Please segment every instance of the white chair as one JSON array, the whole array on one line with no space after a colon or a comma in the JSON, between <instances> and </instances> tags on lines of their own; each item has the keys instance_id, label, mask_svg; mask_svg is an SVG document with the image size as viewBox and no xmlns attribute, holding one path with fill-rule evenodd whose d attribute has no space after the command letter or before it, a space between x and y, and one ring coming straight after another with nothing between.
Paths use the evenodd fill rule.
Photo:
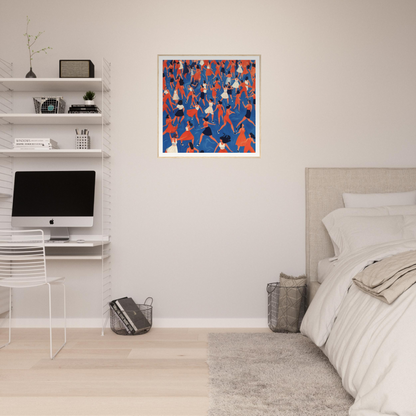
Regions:
<instances>
[{"instance_id":1,"label":"white chair","mask_svg":"<svg viewBox=\"0 0 416 416\"><path fill-rule=\"evenodd\" d=\"M27 288L48 285L49 293L49 313L50 335L50 358L53 359L59 353L66 343L66 311L65 286L63 282L64 277L47 277L46 270L45 245L43 230L0 230L0 287L9 288L9 341L0 347L0 349L10 344L11 340L11 335L12 289L19 288ZM52 343L51 284L59 284L63 286L64 302L64 342L55 354L53 354Z\"/></svg>"}]
</instances>

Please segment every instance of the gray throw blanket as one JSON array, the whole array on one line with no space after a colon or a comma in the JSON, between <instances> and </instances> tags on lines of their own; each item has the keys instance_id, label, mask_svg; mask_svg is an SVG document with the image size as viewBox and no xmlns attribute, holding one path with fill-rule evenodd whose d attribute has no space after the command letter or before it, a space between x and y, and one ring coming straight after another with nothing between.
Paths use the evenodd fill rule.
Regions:
<instances>
[{"instance_id":1,"label":"gray throw blanket","mask_svg":"<svg viewBox=\"0 0 416 416\"><path fill-rule=\"evenodd\" d=\"M389 304L393 303L399 296L416 282L416 251L408 251L384 259L369 266L355 276L353 280L357 287L366 293L381 300L382 301Z\"/></svg>"}]
</instances>

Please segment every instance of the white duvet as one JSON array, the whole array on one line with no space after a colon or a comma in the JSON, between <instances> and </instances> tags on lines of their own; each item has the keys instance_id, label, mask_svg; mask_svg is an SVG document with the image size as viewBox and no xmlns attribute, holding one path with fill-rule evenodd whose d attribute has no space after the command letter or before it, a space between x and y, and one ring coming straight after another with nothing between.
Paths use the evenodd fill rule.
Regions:
<instances>
[{"instance_id":1,"label":"white duvet","mask_svg":"<svg viewBox=\"0 0 416 416\"><path fill-rule=\"evenodd\" d=\"M356 399L348 414L354 416L376 416L384 415L407 416L416 416L416 284L398 298L393 304L389 305L360 291L352 282L352 278L367 266L375 261L409 250L416 250L416 240L407 240L400 242L388 243L361 249L338 261L337 265L321 285L302 322L301 332L322 348L340 375L345 389Z\"/></svg>"}]
</instances>

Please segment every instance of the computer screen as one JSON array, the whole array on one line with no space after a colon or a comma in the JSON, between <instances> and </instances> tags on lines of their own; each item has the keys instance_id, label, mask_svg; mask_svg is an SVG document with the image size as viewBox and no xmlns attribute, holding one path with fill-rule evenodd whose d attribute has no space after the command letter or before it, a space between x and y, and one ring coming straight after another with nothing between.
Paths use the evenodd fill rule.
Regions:
<instances>
[{"instance_id":1,"label":"computer screen","mask_svg":"<svg viewBox=\"0 0 416 416\"><path fill-rule=\"evenodd\" d=\"M23 227L91 227L93 223L96 171L15 171L12 212L12 226Z\"/></svg>"}]
</instances>

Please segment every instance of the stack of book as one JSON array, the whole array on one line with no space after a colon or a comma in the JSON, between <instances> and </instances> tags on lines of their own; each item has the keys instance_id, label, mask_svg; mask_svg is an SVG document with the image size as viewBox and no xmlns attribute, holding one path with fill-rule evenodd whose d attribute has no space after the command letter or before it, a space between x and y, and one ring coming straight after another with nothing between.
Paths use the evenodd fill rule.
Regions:
<instances>
[{"instance_id":1,"label":"stack of book","mask_svg":"<svg viewBox=\"0 0 416 416\"><path fill-rule=\"evenodd\" d=\"M68 111L68 113L82 114L87 113L101 113L101 110L95 105L76 104L72 104L74 105L71 105Z\"/></svg>"},{"instance_id":2,"label":"stack of book","mask_svg":"<svg viewBox=\"0 0 416 416\"><path fill-rule=\"evenodd\" d=\"M15 138L14 143L14 149L27 151L28 150L50 150L59 148L57 142L52 139L48 138Z\"/></svg>"},{"instance_id":3,"label":"stack of book","mask_svg":"<svg viewBox=\"0 0 416 416\"><path fill-rule=\"evenodd\" d=\"M119 317L120 321L126 330L128 334L135 335L148 330L151 328L151 325L140 309L131 297L125 297L111 301L109 304L114 313Z\"/></svg>"}]
</instances>

